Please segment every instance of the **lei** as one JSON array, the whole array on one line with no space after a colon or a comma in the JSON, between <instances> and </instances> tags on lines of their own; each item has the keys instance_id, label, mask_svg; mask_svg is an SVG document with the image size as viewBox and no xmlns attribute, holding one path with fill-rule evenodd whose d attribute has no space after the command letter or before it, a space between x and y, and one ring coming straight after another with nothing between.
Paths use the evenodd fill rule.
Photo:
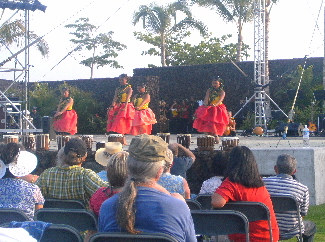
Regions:
<instances>
[{"instance_id":1,"label":"lei","mask_svg":"<svg viewBox=\"0 0 325 242\"><path fill-rule=\"evenodd\" d=\"M139 98L140 98L144 97L142 96L149 93L147 92L142 92L144 93L139 93L136 99L135 98L134 106L137 107L138 107Z\"/></svg>"},{"instance_id":2,"label":"lei","mask_svg":"<svg viewBox=\"0 0 325 242\"><path fill-rule=\"evenodd\" d=\"M117 90L117 100L120 101L122 97L122 95L127 88L132 86L130 84L126 84L126 85L118 87Z\"/></svg>"}]
</instances>

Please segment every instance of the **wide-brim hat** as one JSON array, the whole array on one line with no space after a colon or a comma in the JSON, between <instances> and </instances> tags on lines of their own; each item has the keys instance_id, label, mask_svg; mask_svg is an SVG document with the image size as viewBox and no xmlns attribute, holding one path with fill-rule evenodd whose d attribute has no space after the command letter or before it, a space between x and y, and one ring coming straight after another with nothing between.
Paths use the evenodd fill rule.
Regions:
<instances>
[{"instance_id":1,"label":"wide-brim hat","mask_svg":"<svg viewBox=\"0 0 325 242\"><path fill-rule=\"evenodd\" d=\"M101 148L96 151L95 158L96 162L103 166L105 166L108 164L108 160L111 156L112 155L118 152L122 151L123 148L121 143L119 142L109 142L105 143L105 148Z\"/></svg>"},{"instance_id":2,"label":"wide-brim hat","mask_svg":"<svg viewBox=\"0 0 325 242\"><path fill-rule=\"evenodd\" d=\"M37 158L34 154L27 151L21 151L19 152L17 160L13 162L8 165L5 165L1 159L0 162L0 178L1 178L5 175L7 167L9 170L13 175L17 177L21 177L29 174L36 168L37 164Z\"/></svg>"}]
</instances>

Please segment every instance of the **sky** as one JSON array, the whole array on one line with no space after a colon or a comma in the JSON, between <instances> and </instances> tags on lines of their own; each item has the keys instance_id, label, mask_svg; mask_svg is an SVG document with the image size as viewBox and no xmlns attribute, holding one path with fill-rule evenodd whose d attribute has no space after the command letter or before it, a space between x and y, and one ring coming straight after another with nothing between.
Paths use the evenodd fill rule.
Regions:
<instances>
[{"instance_id":1,"label":"sky","mask_svg":"<svg viewBox=\"0 0 325 242\"><path fill-rule=\"evenodd\" d=\"M90 79L90 68L84 66L79 63L86 53L77 52L67 55L77 46L68 40L74 37L68 32L72 31L64 27L67 24L71 24L81 17L88 17L91 24L99 26L98 33L113 31L113 39L127 45L127 49L123 50L116 59L125 69L115 69L108 66L95 69L93 78L112 78L124 73L132 76L134 68L145 68L150 64L160 65L160 57L154 56L141 56L142 51L148 50L151 46L134 38L133 31L144 31L140 22L137 26L132 26L132 17L134 12L139 9L139 5L148 5L154 0L39 0L43 5L47 6L45 13L38 10L34 12L30 11L30 29L40 36L44 36L44 40L49 44L50 52L48 58L43 58L35 48L30 47L30 64L29 81L54 81L84 79ZM324 57L324 0L279 0L271 9L270 37L269 50L269 59L287 59L309 57ZM236 43L237 37L237 30L234 23L226 23L212 10L200 7L192 7L192 11L195 18L204 22L213 36L218 37L227 34L232 34L233 36L228 43ZM254 61L254 23L246 23L243 28L244 43L251 47L249 61ZM197 31L193 31L191 37L183 40L192 44L197 44L202 40ZM0 24L7 20L14 14L13 10L5 9L1 19ZM1 78L11 80L20 73L8 72L0 72ZM0 48L0 62L8 58L11 54L3 48ZM16 67L13 60L1 67L6 69ZM156 2L163 5L171 2L171 0L160 0ZM19 54L18 59L24 64L24 54ZM20 14L16 14L13 19L22 18L23 10ZM18 49L14 47L10 49L14 54ZM17 80L24 80L22 77Z\"/></svg>"}]
</instances>

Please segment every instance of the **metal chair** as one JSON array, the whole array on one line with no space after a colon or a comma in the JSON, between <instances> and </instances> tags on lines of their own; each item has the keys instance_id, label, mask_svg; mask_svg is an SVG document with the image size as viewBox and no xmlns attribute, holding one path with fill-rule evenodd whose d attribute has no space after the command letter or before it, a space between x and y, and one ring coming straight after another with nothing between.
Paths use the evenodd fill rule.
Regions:
<instances>
[{"instance_id":1,"label":"metal chair","mask_svg":"<svg viewBox=\"0 0 325 242\"><path fill-rule=\"evenodd\" d=\"M86 209L86 208L82 201L76 200L72 200L54 199L45 199L44 208L56 208L73 209Z\"/></svg>"},{"instance_id":2,"label":"metal chair","mask_svg":"<svg viewBox=\"0 0 325 242\"><path fill-rule=\"evenodd\" d=\"M202 209L209 210L212 208L211 202L212 200L211 196L213 195L211 194L205 194L203 195L199 195L195 198L197 202L198 201L201 205L202 207Z\"/></svg>"},{"instance_id":3,"label":"metal chair","mask_svg":"<svg viewBox=\"0 0 325 242\"><path fill-rule=\"evenodd\" d=\"M79 231L83 231L90 230L97 231L97 220L94 214L88 210L82 209L62 209L48 208L44 208L36 211L34 217L35 220L39 221L48 222L56 224L64 224L69 225L73 227Z\"/></svg>"},{"instance_id":4,"label":"metal chair","mask_svg":"<svg viewBox=\"0 0 325 242\"><path fill-rule=\"evenodd\" d=\"M295 212L297 216L298 220L299 228L299 236L297 236L297 240L302 242L303 240L301 227L302 223L300 213L300 208L299 204L296 200L294 196L290 195L271 195L271 199L273 204L274 211L276 214L279 213ZM281 238L281 233L280 235L280 240L284 240L284 238Z\"/></svg>"},{"instance_id":5,"label":"metal chair","mask_svg":"<svg viewBox=\"0 0 325 242\"><path fill-rule=\"evenodd\" d=\"M134 234L119 232L114 232L110 233L110 232L105 233L101 232L102 233L97 233L91 236L89 242L177 242L178 240L171 236L167 234L161 233L144 233Z\"/></svg>"},{"instance_id":6,"label":"metal chair","mask_svg":"<svg viewBox=\"0 0 325 242\"><path fill-rule=\"evenodd\" d=\"M190 210L201 210L202 208L200 203L195 200L191 199L186 199L186 202Z\"/></svg>"},{"instance_id":7,"label":"metal chair","mask_svg":"<svg viewBox=\"0 0 325 242\"><path fill-rule=\"evenodd\" d=\"M68 225L60 224L51 224L44 232L40 240L40 242L59 242L57 241L64 242L83 242L83 239L78 230Z\"/></svg>"},{"instance_id":8,"label":"metal chair","mask_svg":"<svg viewBox=\"0 0 325 242\"><path fill-rule=\"evenodd\" d=\"M248 220L246 216L240 212L231 210L191 210L193 220L196 234L211 236L216 235L225 235L232 234L236 233L245 234L246 238L246 242L249 242L249 224Z\"/></svg>"},{"instance_id":9,"label":"metal chair","mask_svg":"<svg viewBox=\"0 0 325 242\"><path fill-rule=\"evenodd\" d=\"M253 221L263 220L268 221L270 240L272 242L273 240L272 232L272 228L269 209L268 208L265 204L258 202L240 201L236 201L238 202L229 202L224 205L224 207L220 208L213 208L216 210L233 210L238 211L244 214L247 218L249 222L255 222Z\"/></svg>"},{"instance_id":10,"label":"metal chair","mask_svg":"<svg viewBox=\"0 0 325 242\"><path fill-rule=\"evenodd\" d=\"M21 222L28 221L30 220L27 216L22 210L13 208L0 208L0 224L6 223L14 221Z\"/></svg>"}]
</instances>

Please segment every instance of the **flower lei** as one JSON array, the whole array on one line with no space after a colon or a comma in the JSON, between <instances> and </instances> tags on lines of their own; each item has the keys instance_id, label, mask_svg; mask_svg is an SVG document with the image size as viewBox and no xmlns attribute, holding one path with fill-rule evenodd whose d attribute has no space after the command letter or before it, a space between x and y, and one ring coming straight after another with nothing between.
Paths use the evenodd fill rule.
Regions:
<instances>
[{"instance_id":1,"label":"flower lei","mask_svg":"<svg viewBox=\"0 0 325 242\"><path fill-rule=\"evenodd\" d=\"M211 87L209 88L210 92L210 100L214 100L218 97L219 97L221 93L223 90L223 85L224 84L220 83L220 87L218 88Z\"/></svg>"},{"instance_id":2,"label":"flower lei","mask_svg":"<svg viewBox=\"0 0 325 242\"><path fill-rule=\"evenodd\" d=\"M132 86L130 84L126 84L126 85L118 87L117 90L117 100L120 101L122 97L122 95L127 88Z\"/></svg>"},{"instance_id":3,"label":"flower lei","mask_svg":"<svg viewBox=\"0 0 325 242\"><path fill-rule=\"evenodd\" d=\"M139 93L137 96L137 97L134 102L134 106L137 107L138 107L139 98L142 98L143 96L144 95L148 93L149 92L142 92L144 93Z\"/></svg>"}]
</instances>

